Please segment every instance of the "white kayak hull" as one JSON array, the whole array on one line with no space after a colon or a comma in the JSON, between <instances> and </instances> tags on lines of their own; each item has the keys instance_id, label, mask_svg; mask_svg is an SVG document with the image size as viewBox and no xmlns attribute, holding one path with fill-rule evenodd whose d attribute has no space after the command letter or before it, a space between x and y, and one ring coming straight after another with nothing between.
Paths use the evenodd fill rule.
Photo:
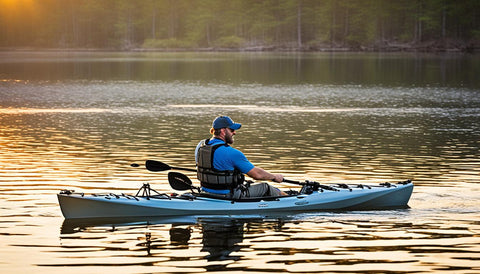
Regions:
<instances>
[{"instance_id":1,"label":"white kayak hull","mask_svg":"<svg viewBox=\"0 0 480 274\"><path fill-rule=\"evenodd\" d=\"M85 218L146 217L181 216L192 215L243 215L254 214L267 215L277 213L287 214L301 212L347 210L362 210L385 209L407 208L409 200L413 190L413 183L383 186L373 186L369 187L331 190L316 191L310 194L303 194L273 199L268 199L252 201L236 201L191 195L172 197L164 195L149 197L110 194L94 195L88 195L73 193L69 191L64 191L57 195L62 212L66 219Z\"/></svg>"}]
</instances>

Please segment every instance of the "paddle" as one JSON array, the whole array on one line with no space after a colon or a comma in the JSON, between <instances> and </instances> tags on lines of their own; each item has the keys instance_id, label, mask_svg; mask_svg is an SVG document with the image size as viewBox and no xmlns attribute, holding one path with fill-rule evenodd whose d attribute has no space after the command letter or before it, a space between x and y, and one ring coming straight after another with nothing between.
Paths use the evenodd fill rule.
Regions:
<instances>
[{"instance_id":1,"label":"paddle","mask_svg":"<svg viewBox=\"0 0 480 274\"><path fill-rule=\"evenodd\" d=\"M154 172L164 171L173 169L180 170L195 172L197 171L194 169L179 167L171 166L165 163L159 161L153 160L147 160L145 165L146 165L147 170ZM283 182L299 185L304 186L306 185L311 186L323 188L331 188L328 186L323 186L316 182L306 181L307 182L302 182L286 179L284 177ZM191 181L190 184L191 186Z\"/></svg>"},{"instance_id":2,"label":"paddle","mask_svg":"<svg viewBox=\"0 0 480 274\"><path fill-rule=\"evenodd\" d=\"M170 170L172 169L196 172L196 170L194 169L179 167L171 166L165 163L159 161L153 160L147 160L145 165L146 165L147 170L154 172ZM334 191L339 191L338 189L328 185L323 185L317 182L311 181L307 181L303 182L286 179L284 177L283 182L288 183L299 185L303 187L307 187L307 188L315 190L322 189ZM180 173L176 173L176 177L182 175L186 178L181 179L186 182L190 182L188 188L182 190L190 189L194 188L189 178L184 175ZM176 189L174 188L172 185L172 188Z\"/></svg>"},{"instance_id":3,"label":"paddle","mask_svg":"<svg viewBox=\"0 0 480 274\"><path fill-rule=\"evenodd\" d=\"M165 163L159 161L153 160L147 160L145 165L146 165L147 170L154 172L164 171L173 169L180 170L196 172L198 170L188 168L178 167L171 166ZM303 182L296 181L285 179L283 179L283 182L285 182L300 185L305 185L305 183ZM132 166L134 165L138 166L138 164L132 164Z\"/></svg>"},{"instance_id":4,"label":"paddle","mask_svg":"<svg viewBox=\"0 0 480 274\"><path fill-rule=\"evenodd\" d=\"M169 172L168 175L168 180L170 185L173 189L181 191L194 189L198 189L199 188L193 186L191 180L185 175L181 173L177 172Z\"/></svg>"},{"instance_id":5,"label":"paddle","mask_svg":"<svg viewBox=\"0 0 480 274\"><path fill-rule=\"evenodd\" d=\"M159 161L151 160L147 160L145 164L147 169L148 170L153 172L164 171L173 169L180 170L195 172L198 170L194 169L178 167L171 166L165 163Z\"/></svg>"}]
</instances>

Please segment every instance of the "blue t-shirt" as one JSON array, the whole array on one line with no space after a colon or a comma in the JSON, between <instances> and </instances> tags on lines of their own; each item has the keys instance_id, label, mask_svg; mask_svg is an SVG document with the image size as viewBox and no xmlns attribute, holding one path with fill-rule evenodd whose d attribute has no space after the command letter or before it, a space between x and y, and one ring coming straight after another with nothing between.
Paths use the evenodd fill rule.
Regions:
<instances>
[{"instance_id":1,"label":"blue t-shirt","mask_svg":"<svg viewBox=\"0 0 480 274\"><path fill-rule=\"evenodd\" d=\"M214 156L213 167L218 170L223 171L233 171L235 168L245 174L254 168L254 165L251 163L249 161L241 151L230 146L219 146L215 151ZM208 145L222 144L225 143L222 139L213 138L209 140ZM197 158L198 150L203 141L201 141L197 146L195 152L195 158L197 162Z\"/></svg>"}]
</instances>

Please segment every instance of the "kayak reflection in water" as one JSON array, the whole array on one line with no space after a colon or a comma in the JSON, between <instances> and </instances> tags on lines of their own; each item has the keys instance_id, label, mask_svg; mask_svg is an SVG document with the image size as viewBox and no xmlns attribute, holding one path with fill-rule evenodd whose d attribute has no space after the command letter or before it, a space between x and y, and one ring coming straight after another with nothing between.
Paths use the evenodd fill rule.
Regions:
<instances>
[{"instance_id":1,"label":"kayak reflection in water","mask_svg":"<svg viewBox=\"0 0 480 274\"><path fill-rule=\"evenodd\" d=\"M188 243L191 237L192 228L188 227L186 228L182 227L178 227L174 225L173 224L170 230L169 229L170 241L173 246L178 246L178 247L187 249L188 247Z\"/></svg>"},{"instance_id":2,"label":"kayak reflection in water","mask_svg":"<svg viewBox=\"0 0 480 274\"><path fill-rule=\"evenodd\" d=\"M230 256L231 253L241 249L241 247L236 244L243 242L244 226L244 222L235 220L219 221L207 221L209 220L199 222L202 232L202 242L203 246L201 250L210 253L204 257L209 261L240 260L240 256ZM172 245L182 248L188 248L188 246L192 231L191 227L176 227L173 224L169 232L170 236L170 241Z\"/></svg>"},{"instance_id":3,"label":"kayak reflection in water","mask_svg":"<svg viewBox=\"0 0 480 274\"><path fill-rule=\"evenodd\" d=\"M261 168L254 166L245 156L241 151L232 147L237 130L241 127L241 123L235 123L229 116L219 116L213 121L211 131L212 137L208 139L200 141L195 150L195 157L197 168L197 178L201 182L202 190L208 193L236 199L240 198L249 197L282 196L287 194L284 192L266 183L261 183L250 185L249 181L245 182L244 173L256 180L271 180L279 183L283 181L283 175L270 173Z\"/></svg>"},{"instance_id":4,"label":"kayak reflection in water","mask_svg":"<svg viewBox=\"0 0 480 274\"><path fill-rule=\"evenodd\" d=\"M206 222L202 223L203 247L201 251L206 251L210 253L205 258L209 261L215 261L232 260L236 261L240 259L240 256L231 256L230 253L238 251L242 248L237 244L242 242L244 237L244 222L233 220L226 222Z\"/></svg>"}]
</instances>

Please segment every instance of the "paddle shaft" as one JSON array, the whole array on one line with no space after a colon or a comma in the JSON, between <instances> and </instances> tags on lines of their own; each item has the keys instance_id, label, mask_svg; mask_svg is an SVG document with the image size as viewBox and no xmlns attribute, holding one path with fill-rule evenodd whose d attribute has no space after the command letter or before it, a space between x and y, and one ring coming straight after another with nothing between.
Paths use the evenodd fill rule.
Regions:
<instances>
[{"instance_id":1,"label":"paddle shaft","mask_svg":"<svg viewBox=\"0 0 480 274\"><path fill-rule=\"evenodd\" d=\"M292 180L286 179L284 177L283 182L295 184L300 185L302 185L302 182Z\"/></svg>"},{"instance_id":2,"label":"paddle shaft","mask_svg":"<svg viewBox=\"0 0 480 274\"><path fill-rule=\"evenodd\" d=\"M197 172L197 170L195 169L181 167L171 166L165 163L159 161L153 160L147 160L145 165L148 170L153 172L171 170L171 169L187 171L193 172ZM284 182L301 185L301 182L285 179L283 179L283 183Z\"/></svg>"},{"instance_id":3,"label":"paddle shaft","mask_svg":"<svg viewBox=\"0 0 480 274\"><path fill-rule=\"evenodd\" d=\"M186 168L178 167L170 166L171 169L180 170L193 172L197 172L197 170L195 169Z\"/></svg>"}]
</instances>

